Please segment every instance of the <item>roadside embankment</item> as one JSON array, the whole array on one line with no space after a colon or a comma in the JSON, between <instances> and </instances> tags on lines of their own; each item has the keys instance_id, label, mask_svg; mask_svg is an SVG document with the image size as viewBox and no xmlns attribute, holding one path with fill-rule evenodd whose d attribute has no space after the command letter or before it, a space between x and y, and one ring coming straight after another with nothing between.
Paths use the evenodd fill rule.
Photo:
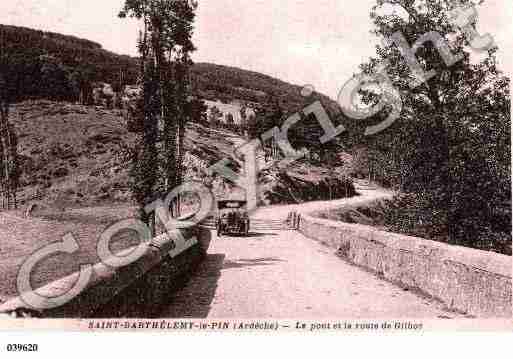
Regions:
<instances>
[{"instance_id":1,"label":"roadside embankment","mask_svg":"<svg viewBox=\"0 0 513 359\"><path fill-rule=\"evenodd\" d=\"M181 230L183 238L175 238L167 234L162 235L137 247L133 247L116 254L115 260L128 256L136 250L140 253L135 260L125 265L113 266L103 263L98 263L91 268L90 275L84 285L73 298L56 305L59 296L73 292L68 290L74 287L81 276L80 271L52 282L30 293L22 293L17 297L12 298L0 306L0 313L4 313L17 317L68 318L81 318L109 316L130 316L130 311L138 309L136 305L152 304L145 307L154 307L183 281L204 258L210 242L210 231L194 227L186 230ZM116 302L116 312L111 309L114 302Z\"/></svg>"}]
</instances>

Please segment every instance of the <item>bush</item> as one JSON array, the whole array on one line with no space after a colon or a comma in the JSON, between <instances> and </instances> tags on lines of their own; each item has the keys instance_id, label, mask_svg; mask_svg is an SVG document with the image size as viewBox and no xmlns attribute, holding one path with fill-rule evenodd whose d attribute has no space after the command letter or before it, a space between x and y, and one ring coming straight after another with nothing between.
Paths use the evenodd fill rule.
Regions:
<instances>
[{"instance_id":1,"label":"bush","mask_svg":"<svg viewBox=\"0 0 513 359\"><path fill-rule=\"evenodd\" d=\"M398 195L392 200L386 202L384 214L384 225L391 231L457 245L462 245L468 247L510 255L512 254L511 245L511 233L508 226L494 226L487 222L486 218L480 218L471 216L449 220L450 213L446 208L442 208L438 203L439 199L432 193L424 192L417 194L404 194Z\"/></svg>"}]
</instances>

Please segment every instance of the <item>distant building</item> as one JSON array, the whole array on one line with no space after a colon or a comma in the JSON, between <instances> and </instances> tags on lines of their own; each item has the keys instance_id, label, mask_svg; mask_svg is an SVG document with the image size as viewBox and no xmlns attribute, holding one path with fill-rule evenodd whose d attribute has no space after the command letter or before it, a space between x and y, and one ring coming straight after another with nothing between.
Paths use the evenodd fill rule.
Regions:
<instances>
[{"instance_id":1,"label":"distant building","mask_svg":"<svg viewBox=\"0 0 513 359\"><path fill-rule=\"evenodd\" d=\"M235 102L228 104L223 103L219 101L210 101L206 100L204 101L208 108L207 111L207 117L209 117L211 109L215 107L220 110L223 114L221 121L226 122L226 118L232 118L235 124L239 125L242 124L241 110L242 106L239 103ZM255 111L250 107L246 107L246 119L247 119L256 115Z\"/></svg>"}]
</instances>

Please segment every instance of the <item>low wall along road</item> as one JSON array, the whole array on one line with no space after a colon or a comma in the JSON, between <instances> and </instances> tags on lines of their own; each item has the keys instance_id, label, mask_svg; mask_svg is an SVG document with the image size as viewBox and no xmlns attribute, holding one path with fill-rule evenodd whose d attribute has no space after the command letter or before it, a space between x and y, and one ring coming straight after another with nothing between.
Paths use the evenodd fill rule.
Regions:
<instances>
[{"instance_id":1,"label":"low wall along road","mask_svg":"<svg viewBox=\"0 0 513 359\"><path fill-rule=\"evenodd\" d=\"M336 250L337 255L353 264L369 269L385 279L393 282L405 288L419 291L441 301L451 310L483 318L512 317L512 294L511 290L512 270L512 260L509 256L431 241L419 238L376 230L373 227L321 219L302 213L297 222L299 232Z\"/></svg>"},{"instance_id":2,"label":"low wall along road","mask_svg":"<svg viewBox=\"0 0 513 359\"><path fill-rule=\"evenodd\" d=\"M131 316L150 317L162 301L171 293L176 290L199 263L204 259L210 243L210 231L197 228L182 231L185 241L163 234L144 244L144 250L142 255L132 263L116 268L111 267L103 263L99 263L93 266L92 275L86 286L76 297L60 306L49 309L43 309L33 308L25 302L21 296L12 298L0 306L0 313L6 313L12 316L54 318L78 318ZM70 275L52 282L36 290L39 296L50 298L62 295L64 288L71 288L76 283L79 276L79 271ZM136 248L130 248L116 255L122 257L132 252Z\"/></svg>"}]
</instances>

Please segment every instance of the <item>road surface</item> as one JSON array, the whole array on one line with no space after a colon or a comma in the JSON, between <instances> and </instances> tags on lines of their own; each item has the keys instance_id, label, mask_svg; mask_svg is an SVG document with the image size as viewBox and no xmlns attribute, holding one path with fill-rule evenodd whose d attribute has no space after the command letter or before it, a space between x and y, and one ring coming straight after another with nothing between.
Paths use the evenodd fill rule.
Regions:
<instances>
[{"instance_id":1,"label":"road surface","mask_svg":"<svg viewBox=\"0 0 513 359\"><path fill-rule=\"evenodd\" d=\"M166 305L158 316L166 318L281 318L285 319L354 318L455 318L457 314L445 311L440 303L404 290L344 261L333 254L333 250L305 237L296 231L278 230L253 233L248 237L214 237L206 260L182 289L169 297ZM0 301L16 294L15 284L17 269L26 258L38 248L56 240L66 233L73 233L79 242L80 250L72 255L59 255L51 257L33 273L33 280L36 287L70 273L83 263L93 263L97 261L95 250L96 240L103 229L120 218L130 217L128 208L97 207L69 211L63 218L49 219L28 219L4 213L0 216L0 235L2 242L0 249L0 271L2 278L0 285ZM357 205L369 200L393 195L380 189L361 190L362 196L328 202L311 202L299 205L277 206L262 208L253 213L252 217L266 220L284 220L290 211L310 212L323 209ZM136 244L132 238L122 236L115 243L114 252Z\"/></svg>"},{"instance_id":2,"label":"road surface","mask_svg":"<svg viewBox=\"0 0 513 359\"><path fill-rule=\"evenodd\" d=\"M214 237L206 260L184 288L169 298L169 304L159 317L172 318L275 318L290 319L349 318L455 318L457 314L445 311L441 304L431 299L425 298L378 278L373 274L350 264L335 256L332 250L294 231L283 230L254 233L249 237ZM309 211L319 209L320 202L291 206L279 206L256 211L254 217L274 219L284 218L290 209ZM362 196L336 201L330 204L339 207L343 204L356 204L371 198L379 198L391 194L377 191L363 191Z\"/></svg>"}]
</instances>

